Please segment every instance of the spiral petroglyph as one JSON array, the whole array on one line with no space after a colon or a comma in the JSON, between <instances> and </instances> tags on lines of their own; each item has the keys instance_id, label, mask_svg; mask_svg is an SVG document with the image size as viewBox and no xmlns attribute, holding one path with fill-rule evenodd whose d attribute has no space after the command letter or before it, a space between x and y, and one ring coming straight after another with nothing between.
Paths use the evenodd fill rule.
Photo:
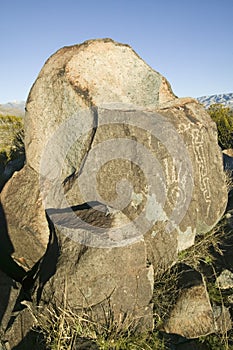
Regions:
<instances>
[{"instance_id":1,"label":"spiral petroglyph","mask_svg":"<svg viewBox=\"0 0 233 350\"><path fill-rule=\"evenodd\" d=\"M171 123L158 113L152 112L147 112L131 106L115 105L99 108L97 112L92 110L83 111L73 116L61 124L55 133L49 140L45 148L41 161L40 174L40 181L45 207L52 218L64 233L81 243L93 246L106 247L127 245L139 240L158 222L166 222L165 229L168 234L177 227L183 218L189 206L192 194L193 181L192 176L192 165L184 142ZM70 149L86 135L93 133L93 129L77 127L80 125L85 126L85 119L98 114L98 120L95 126L95 133L88 151L82 157L81 169L75 169L68 179L75 179L72 191L78 190L79 205L86 203L88 207L104 213L105 216L112 215L115 219L111 227L96 226L84 220L74 211L64 188L63 172ZM66 219L54 215L54 209L61 210L66 208ZM167 155L166 160L160 157L160 149L166 149ZM118 215L125 218L120 225L116 225ZM167 162L172 164L173 171L168 175ZM68 138L69 143L62 141ZM105 181L101 180L101 173Z\"/></svg>"}]
</instances>

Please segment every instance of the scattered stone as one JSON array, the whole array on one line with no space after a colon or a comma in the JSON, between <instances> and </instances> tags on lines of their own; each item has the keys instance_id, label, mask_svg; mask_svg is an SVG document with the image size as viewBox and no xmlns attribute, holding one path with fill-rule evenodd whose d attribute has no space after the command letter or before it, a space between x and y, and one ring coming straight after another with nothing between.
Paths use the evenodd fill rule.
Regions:
<instances>
[{"instance_id":1,"label":"scattered stone","mask_svg":"<svg viewBox=\"0 0 233 350\"><path fill-rule=\"evenodd\" d=\"M217 333L224 334L231 329L232 325L230 311L224 306L211 305L208 293L205 284L203 281L201 274L187 266L183 266L184 273L177 277L181 280L178 284L180 295L168 319L165 323L164 328L167 333L176 334L187 339L198 338L213 333Z\"/></svg>"},{"instance_id":2,"label":"scattered stone","mask_svg":"<svg viewBox=\"0 0 233 350\"><path fill-rule=\"evenodd\" d=\"M225 154L229 156L229 157L233 157L233 149L231 148L229 149L227 149L223 150L223 154Z\"/></svg>"},{"instance_id":3,"label":"scattered stone","mask_svg":"<svg viewBox=\"0 0 233 350\"><path fill-rule=\"evenodd\" d=\"M182 291L180 296L168 320L164 326L165 331L168 333L173 333L178 334L186 338L197 338L201 336L207 335L215 332L215 325L213 313L212 309L206 289L204 285L200 285L189 288Z\"/></svg>"},{"instance_id":4,"label":"scattered stone","mask_svg":"<svg viewBox=\"0 0 233 350\"><path fill-rule=\"evenodd\" d=\"M223 270L219 276L217 277L216 284L218 288L225 290L225 289L229 289L233 288L233 273L231 271L227 270Z\"/></svg>"}]
</instances>

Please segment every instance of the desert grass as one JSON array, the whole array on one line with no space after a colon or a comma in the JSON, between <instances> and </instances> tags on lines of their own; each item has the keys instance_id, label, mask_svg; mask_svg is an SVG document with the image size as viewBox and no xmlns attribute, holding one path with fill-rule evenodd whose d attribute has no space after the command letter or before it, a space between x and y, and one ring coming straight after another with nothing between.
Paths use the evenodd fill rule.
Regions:
<instances>
[{"instance_id":1,"label":"desert grass","mask_svg":"<svg viewBox=\"0 0 233 350\"><path fill-rule=\"evenodd\" d=\"M198 236L194 245L185 251L180 252L178 260L176 264L166 271L158 275L155 280L153 300L154 306L154 315L155 331L142 333L137 331L137 321L129 323L126 315L120 322L116 322L110 309L106 314L106 321L99 323L92 316L91 310L80 312L71 309L67 303L65 297L62 305L49 305L47 309L37 315L37 328L45 336L47 349L57 350L70 349L78 349L79 342L86 342L87 346L86 349L115 350L121 350L128 349L137 350L168 349L168 345L161 335L160 331L164 323L175 305L180 292L178 282L181 271L178 267L181 264L185 264L200 272L205 280L211 303L221 305L224 309L225 300L219 285L215 283L217 279L217 274L215 270L215 253L222 255L223 253L221 246L222 241L226 234L232 234L227 228L227 222L225 216L218 225L208 233ZM229 341L230 336L225 323L225 330L220 334L213 334L206 337L201 337L197 342L206 346L207 349L232 350L233 348ZM212 269L214 278L211 282L203 273L203 266L207 266Z\"/></svg>"},{"instance_id":2,"label":"desert grass","mask_svg":"<svg viewBox=\"0 0 233 350\"><path fill-rule=\"evenodd\" d=\"M129 324L127 321L127 325L123 323L113 322L106 324L98 323L92 320L89 313L78 314L70 309L68 306L64 307L64 306L48 307L46 312L37 316L37 330L43 334L43 337L46 341L46 349L57 350L65 350L78 349L81 343L84 350L83 344L86 344L84 349L115 350L126 350L130 349L135 350L149 350L158 349L163 350L167 349L165 342L161 337L158 332L151 332L141 333L135 332L135 324Z\"/></svg>"},{"instance_id":3,"label":"desert grass","mask_svg":"<svg viewBox=\"0 0 233 350\"><path fill-rule=\"evenodd\" d=\"M154 305L154 311L155 329L159 330L163 325L165 321L169 318L171 312L175 305L180 293L178 285L180 271L179 273L178 269L178 265L174 265L174 266L170 268L166 271L162 273L158 273L155 279L153 297L152 301Z\"/></svg>"},{"instance_id":4,"label":"desert grass","mask_svg":"<svg viewBox=\"0 0 233 350\"><path fill-rule=\"evenodd\" d=\"M223 240L226 236L226 234L229 234L227 227L227 218L224 216L220 222L211 230L207 233L197 235L194 245L186 250L180 252L178 256L178 261L186 264L190 266L196 270L202 272L200 269L201 264L210 264L214 262L216 253L221 255L225 254L224 253L221 248L221 244Z\"/></svg>"},{"instance_id":5,"label":"desert grass","mask_svg":"<svg viewBox=\"0 0 233 350\"><path fill-rule=\"evenodd\" d=\"M201 273L206 284L207 290L212 306L217 305L221 306L222 310L224 310L227 304L227 300L222 291L217 279L216 264L217 266L216 257L219 256L224 256L224 249L222 248L222 244L225 239L233 234L232 230L228 225L227 215L224 215L221 221L208 233L197 236L195 244L185 251L179 253L179 261L187 264ZM227 330L227 324L225 316L223 322L223 328L222 332L214 333L204 337L199 337L199 343L205 345L206 349L217 350L233 350L233 332ZM230 176L226 176L228 183L228 191L232 190L232 181ZM211 278L205 274L205 267L208 267L211 272Z\"/></svg>"},{"instance_id":6,"label":"desert grass","mask_svg":"<svg viewBox=\"0 0 233 350\"><path fill-rule=\"evenodd\" d=\"M107 302L103 308L104 317L98 323L91 307L84 310L74 310L70 308L67 302L67 284L65 280L64 285L64 295L62 303L50 304L42 310L38 307L36 313L29 309L33 314L35 321L35 330L41 334L45 340L46 350L72 350L82 348L82 349L117 350L126 350L130 349L135 350L167 350L164 340L158 332L141 332L137 329L141 327L139 319L133 319L126 314L116 319L112 310L110 303Z\"/></svg>"},{"instance_id":7,"label":"desert grass","mask_svg":"<svg viewBox=\"0 0 233 350\"><path fill-rule=\"evenodd\" d=\"M0 115L0 192L7 179L4 174L5 166L11 161L19 159L22 164L24 163L25 157L24 137L24 133L23 118L19 117L11 116L4 116Z\"/></svg>"}]
</instances>

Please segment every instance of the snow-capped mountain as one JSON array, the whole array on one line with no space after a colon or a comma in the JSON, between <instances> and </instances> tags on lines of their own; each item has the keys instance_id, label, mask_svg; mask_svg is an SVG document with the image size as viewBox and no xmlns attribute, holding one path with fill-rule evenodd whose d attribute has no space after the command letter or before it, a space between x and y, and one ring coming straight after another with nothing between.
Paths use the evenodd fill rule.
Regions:
<instances>
[{"instance_id":1,"label":"snow-capped mountain","mask_svg":"<svg viewBox=\"0 0 233 350\"><path fill-rule=\"evenodd\" d=\"M206 96L198 97L197 100L201 103L207 108L211 105L214 104L219 103L224 105L233 109L233 93L228 93L226 94L221 94Z\"/></svg>"},{"instance_id":2,"label":"snow-capped mountain","mask_svg":"<svg viewBox=\"0 0 233 350\"><path fill-rule=\"evenodd\" d=\"M233 93L223 93L225 94L220 94L204 96L198 97L197 100L201 103L207 108L212 104L220 103L233 109ZM15 101L4 104L0 104L0 114L5 115L10 115L23 116L25 112L25 101Z\"/></svg>"},{"instance_id":3,"label":"snow-capped mountain","mask_svg":"<svg viewBox=\"0 0 233 350\"><path fill-rule=\"evenodd\" d=\"M15 101L4 104L0 104L0 114L4 115L8 115L23 116L25 112L24 110L25 106L25 101Z\"/></svg>"}]
</instances>

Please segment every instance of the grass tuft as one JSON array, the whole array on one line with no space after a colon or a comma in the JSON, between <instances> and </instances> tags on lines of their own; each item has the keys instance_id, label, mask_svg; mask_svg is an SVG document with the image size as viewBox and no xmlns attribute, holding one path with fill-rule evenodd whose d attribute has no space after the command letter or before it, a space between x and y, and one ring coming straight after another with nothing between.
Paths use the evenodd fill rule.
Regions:
<instances>
[{"instance_id":1,"label":"grass tuft","mask_svg":"<svg viewBox=\"0 0 233 350\"><path fill-rule=\"evenodd\" d=\"M130 349L135 350L151 350L155 349L166 350L167 348L164 341L158 332L144 333L143 334L135 332L135 328L128 325L128 327L113 322L111 325L102 325L90 319L90 316L85 313L81 316L74 312L69 308L50 306L46 311L46 313L37 316L37 321L40 332L43 333L43 338L46 339L46 349L57 350L65 350L77 349L82 345L82 349L84 349L83 344L86 344L86 349L113 350L126 350Z\"/></svg>"}]
</instances>

